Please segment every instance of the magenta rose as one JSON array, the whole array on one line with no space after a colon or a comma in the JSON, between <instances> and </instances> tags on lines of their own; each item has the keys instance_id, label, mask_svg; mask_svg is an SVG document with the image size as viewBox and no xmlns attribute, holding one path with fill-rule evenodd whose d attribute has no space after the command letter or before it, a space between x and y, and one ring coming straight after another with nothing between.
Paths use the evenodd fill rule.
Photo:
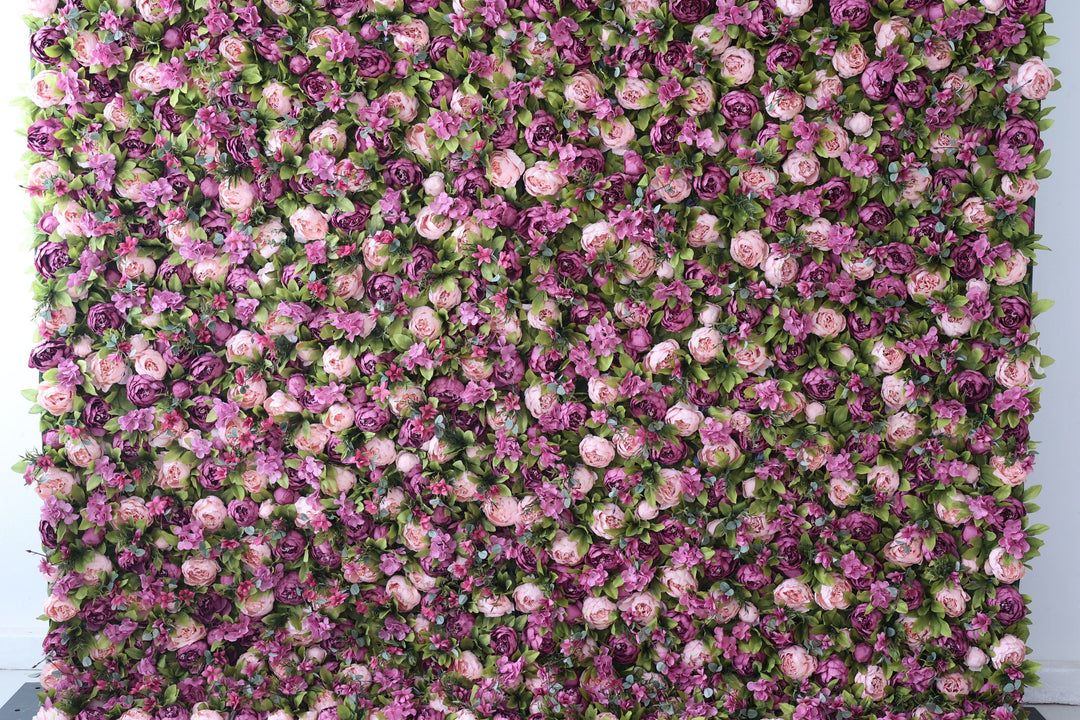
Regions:
<instances>
[{"instance_id":1,"label":"magenta rose","mask_svg":"<svg viewBox=\"0 0 1080 720\"><path fill-rule=\"evenodd\" d=\"M868 26L872 18L870 1L866 0L829 0L830 17L834 25L838 26L846 22L852 30L862 30Z\"/></svg>"},{"instance_id":2,"label":"magenta rose","mask_svg":"<svg viewBox=\"0 0 1080 720\"><path fill-rule=\"evenodd\" d=\"M731 129L749 128L753 119L760 110L760 102L758 98L743 89L726 93L720 100L720 113L725 118L727 127Z\"/></svg>"}]
</instances>

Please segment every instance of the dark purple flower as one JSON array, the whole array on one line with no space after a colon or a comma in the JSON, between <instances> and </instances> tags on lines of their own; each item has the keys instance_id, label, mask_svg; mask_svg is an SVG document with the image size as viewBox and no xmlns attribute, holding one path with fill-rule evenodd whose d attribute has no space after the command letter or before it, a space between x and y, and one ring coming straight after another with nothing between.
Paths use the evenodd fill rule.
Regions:
<instances>
[{"instance_id":1,"label":"dark purple flower","mask_svg":"<svg viewBox=\"0 0 1080 720\"><path fill-rule=\"evenodd\" d=\"M726 121L726 127L730 129L749 128L754 117L760 110L760 102L757 97L744 90L736 90L727 93L721 97L719 105L720 112Z\"/></svg>"},{"instance_id":2,"label":"dark purple flower","mask_svg":"<svg viewBox=\"0 0 1080 720\"><path fill-rule=\"evenodd\" d=\"M872 18L871 11L871 3L867 0L828 0L832 23L837 26L847 21L851 30L862 30L867 27Z\"/></svg>"}]
</instances>

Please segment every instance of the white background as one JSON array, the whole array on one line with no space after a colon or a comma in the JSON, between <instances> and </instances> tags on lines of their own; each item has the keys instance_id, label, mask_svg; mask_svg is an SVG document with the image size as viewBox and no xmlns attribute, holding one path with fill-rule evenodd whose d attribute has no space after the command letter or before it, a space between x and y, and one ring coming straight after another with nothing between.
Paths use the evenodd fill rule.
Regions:
<instances>
[{"instance_id":1,"label":"white background","mask_svg":"<svg viewBox=\"0 0 1080 720\"><path fill-rule=\"evenodd\" d=\"M1050 98L1057 124L1045 135L1054 176L1045 182L1038 197L1037 228L1052 251L1043 253L1035 270L1035 286L1040 295L1056 300L1056 307L1038 319L1042 349L1056 360L1042 386L1043 407L1033 428L1033 437L1042 442L1034 482L1044 485L1035 521L1049 525L1044 546L1021 590L1032 597L1033 624L1028 645L1042 666L1043 687L1029 690L1028 699L1037 702L1080 702L1080 476L1076 451L1080 444L1080 242L1080 139L1074 118L1080 117L1080 7L1078 0L1048 0L1048 11L1056 17L1049 33L1064 40L1050 49L1050 64L1062 71L1063 88ZM6 470L39 441L36 416L28 415L21 390L36 386L36 374L25 364L34 330L30 286L33 274L27 202L20 187L24 140L18 133L25 123L20 109L9 103L24 93L28 54L20 0L0 1L0 260L0 321L5 344L0 350L0 473L3 496L0 513L0 609L0 668L23 669L38 664L45 624L37 620L46 588L37 569L37 528L39 501L18 475Z\"/></svg>"}]
</instances>

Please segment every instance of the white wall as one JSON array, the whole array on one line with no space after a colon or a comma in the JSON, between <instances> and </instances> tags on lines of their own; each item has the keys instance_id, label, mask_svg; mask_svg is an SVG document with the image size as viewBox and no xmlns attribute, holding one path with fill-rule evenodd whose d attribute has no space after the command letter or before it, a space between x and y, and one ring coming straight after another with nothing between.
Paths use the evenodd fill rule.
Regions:
<instances>
[{"instance_id":1,"label":"white wall","mask_svg":"<svg viewBox=\"0 0 1080 720\"><path fill-rule=\"evenodd\" d=\"M1057 362L1047 369L1048 377L1042 384L1042 409L1032 427L1032 437L1041 442L1035 473L1030 481L1043 486L1034 520L1050 527L1042 537L1046 543L1020 588L1032 598L1032 629L1028 644L1035 660L1041 663L1043 687L1032 689L1027 696L1034 701L1080 703L1080 485L1080 466L1074 453L1080 441L1080 289L1075 269L1080 263L1080 244L1076 235L1080 225L1078 186L1080 179L1080 141L1077 122L1080 106L1080 5L1076 0L1048 0L1047 10L1055 19L1048 32L1063 40L1049 49L1049 64L1062 72L1062 89L1049 98L1055 125L1043 136L1051 153L1050 169L1055 174L1043 183L1037 201L1036 228L1051 251L1042 253L1034 272L1034 285L1040 296L1055 300L1055 307L1037 320L1041 349Z\"/></svg>"},{"instance_id":2,"label":"white wall","mask_svg":"<svg viewBox=\"0 0 1080 720\"><path fill-rule=\"evenodd\" d=\"M1038 319L1042 348L1056 360L1042 386L1043 409L1033 427L1033 436L1042 443L1034 481L1044 486L1038 502L1042 507L1033 521L1047 524L1046 543L1021 589L1032 597L1033 624L1029 643L1035 659L1042 663L1043 687L1028 691L1032 702L1080 702L1080 463L1074 453L1080 441L1080 269L1080 139L1076 119L1080 114L1080 1L1048 0L1048 11L1056 17L1050 33L1064 40L1050 49L1050 64L1063 71L1063 89L1050 98L1057 124L1046 134L1054 176L1044 183L1038 199L1037 228L1052 251L1041 255L1035 271L1035 285L1041 296L1056 300L1056 307ZM36 374L25 365L32 332L31 268L27 213L30 207L18 185L23 142L16 132L24 125L20 111L8 103L23 93L27 53L19 0L0 2L0 227L0 324L7 341L0 357L0 459L4 498L0 511L0 581L0 668L29 668L38 661L45 624L37 620L46 588L37 570L37 557L25 551L38 549L37 524L39 501L8 468L27 450L38 444L37 418L27 414L21 390L36 386Z\"/></svg>"},{"instance_id":3,"label":"white wall","mask_svg":"<svg viewBox=\"0 0 1080 720\"><path fill-rule=\"evenodd\" d=\"M40 443L38 417L27 413L30 403L22 398L21 390L36 387L37 374L26 365L35 326L31 319L34 308L31 292L33 273L29 212L30 204L19 185L25 139L17 133L25 126L22 110L12 105L14 99L24 94L28 70L28 39L21 15L23 0L0 2L0 234L0 335L7 339L0 349L0 468L0 549L0 661L0 668L29 668L41 659L40 644L48 626L35 618L41 614L46 586L37 568L39 557L28 552L40 550L37 528L40 500L10 468L26 452Z\"/></svg>"}]
</instances>

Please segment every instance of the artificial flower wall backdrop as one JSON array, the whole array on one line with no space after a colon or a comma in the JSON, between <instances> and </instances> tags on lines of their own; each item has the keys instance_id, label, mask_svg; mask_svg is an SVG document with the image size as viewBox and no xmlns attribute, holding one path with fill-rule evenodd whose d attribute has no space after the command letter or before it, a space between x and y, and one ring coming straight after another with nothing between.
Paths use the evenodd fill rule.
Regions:
<instances>
[{"instance_id":1,"label":"artificial flower wall backdrop","mask_svg":"<svg viewBox=\"0 0 1080 720\"><path fill-rule=\"evenodd\" d=\"M1028 425L1037 406L1040 357L1031 320L1049 304L1032 294L1033 200L1047 160L1044 99L1057 82L1046 62L1045 0L407 0L30 0L32 69L27 190L37 199L35 257L41 335L31 354L44 442L18 467L43 500L41 569L49 581L42 718L153 720L539 720L1023 718L1022 692L1037 679L1027 654L1027 600L1017 586L1037 549Z\"/></svg>"}]
</instances>

